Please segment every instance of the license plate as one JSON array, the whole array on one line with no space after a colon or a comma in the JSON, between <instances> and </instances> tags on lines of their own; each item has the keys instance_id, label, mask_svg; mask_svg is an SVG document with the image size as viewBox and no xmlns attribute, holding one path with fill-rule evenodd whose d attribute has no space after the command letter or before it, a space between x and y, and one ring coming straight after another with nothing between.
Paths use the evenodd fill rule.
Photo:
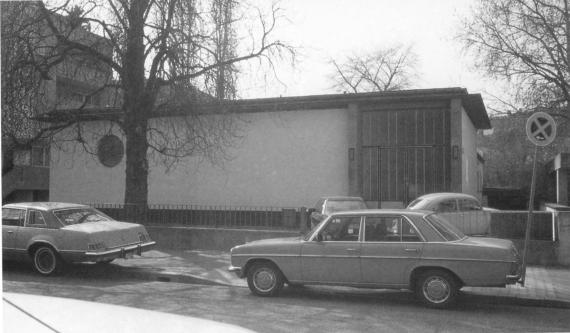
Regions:
<instances>
[{"instance_id":1,"label":"license plate","mask_svg":"<svg viewBox=\"0 0 570 333\"><path fill-rule=\"evenodd\" d=\"M132 251L128 251L130 252L126 252L124 256L125 259L129 259L133 258L134 254Z\"/></svg>"}]
</instances>

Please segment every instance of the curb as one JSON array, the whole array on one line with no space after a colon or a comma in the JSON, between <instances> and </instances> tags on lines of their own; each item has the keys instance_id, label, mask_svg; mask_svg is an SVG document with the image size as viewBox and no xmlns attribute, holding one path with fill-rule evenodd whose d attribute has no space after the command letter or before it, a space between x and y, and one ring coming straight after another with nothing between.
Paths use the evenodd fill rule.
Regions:
<instances>
[{"instance_id":1,"label":"curb","mask_svg":"<svg viewBox=\"0 0 570 333\"><path fill-rule=\"evenodd\" d=\"M466 292L464 291L460 297L473 299L480 303L486 304L503 305L512 305L530 307L544 307L551 308L570 309L570 301L557 300L541 299L537 299L533 298L512 296L513 297L506 296L484 295L471 292Z\"/></svg>"},{"instance_id":2,"label":"curb","mask_svg":"<svg viewBox=\"0 0 570 333\"><path fill-rule=\"evenodd\" d=\"M171 272L153 272L141 270L124 270L123 272L127 277L143 280L149 281L170 282L180 283L195 284L217 286L235 286L230 284L222 282L187 274L183 274ZM126 266L121 268L127 268Z\"/></svg>"}]
</instances>

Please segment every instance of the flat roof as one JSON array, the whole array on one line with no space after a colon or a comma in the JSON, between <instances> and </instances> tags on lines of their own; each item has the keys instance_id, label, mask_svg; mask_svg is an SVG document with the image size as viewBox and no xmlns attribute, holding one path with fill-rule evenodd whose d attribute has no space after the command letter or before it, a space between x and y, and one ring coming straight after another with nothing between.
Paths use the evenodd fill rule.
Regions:
<instances>
[{"instance_id":1,"label":"flat roof","mask_svg":"<svg viewBox=\"0 0 570 333\"><path fill-rule=\"evenodd\" d=\"M469 94L465 88L448 88L420 89L380 92L333 94L263 98L215 101L186 104L174 104L160 108L153 113L153 117L180 116L190 113L203 113L203 114L224 112L239 113L269 112L276 111L290 111L347 108L350 104L365 105L373 105L377 103L404 102L415 102L460 99L467 114L477 129L491 129L491 124L484 103L480 94ZM108 107L106 108L93 108L57 110L36 117L37 121L56 122L66 120L72 116L84 121L114 119L120 118L122 114L119 107Z\"/></svg>"}]
</instances>

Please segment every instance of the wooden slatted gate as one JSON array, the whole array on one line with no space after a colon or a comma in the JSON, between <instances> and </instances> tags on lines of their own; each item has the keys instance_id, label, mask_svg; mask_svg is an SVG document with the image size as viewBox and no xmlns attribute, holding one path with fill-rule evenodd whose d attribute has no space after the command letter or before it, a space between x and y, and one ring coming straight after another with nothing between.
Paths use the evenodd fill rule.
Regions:
<instances>
[{"instance_id":1,"label":"wooden slatted gate","mask_svg":"<svg viewBox=\"0 0 570 333\"><path fill-rule=\"evenodd\" d=\"M437 108L421 108L379 111L366 111L362 113L362 156L363 196L366 201L398 201L406 204L418 196L426 193L448 191L450 187L450 162L451 158L449 120L449 109L444 107Z\"/></svg>"}]
</instances>

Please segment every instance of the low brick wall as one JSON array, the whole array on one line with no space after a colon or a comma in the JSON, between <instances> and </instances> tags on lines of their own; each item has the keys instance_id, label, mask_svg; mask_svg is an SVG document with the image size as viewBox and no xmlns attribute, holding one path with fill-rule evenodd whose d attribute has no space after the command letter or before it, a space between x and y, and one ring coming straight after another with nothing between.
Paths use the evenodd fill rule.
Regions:
<instances>
[{"instance_id":1,"label":"low brick wall","mask_svg":"<svg viewBox=\"0 0 570 333\"><path fill-rule=\"evenodd\" d=\"M261 239L299 236L301 232L295 231L265 230L243 229L210 228L190 227L162 226L146 226L148 232L159 248L172 249L193 249L229 251L234 246Z\"/></svg>"},{"instance_id":2,"label":"low brick wall","mask_svg":"<svg viewBox=\"0 0 570 333\"><path fill-rule=\"evenodd\" d=\"M556 252L555 248L557 243L552 241L531 240L529 243L529 251L527 254L527 263L533 265L543 265L550 266L559 264L557 259ZM519 251L522 257L524 246L524 240L513 240Z\"/></svg>"}]
</instances>

